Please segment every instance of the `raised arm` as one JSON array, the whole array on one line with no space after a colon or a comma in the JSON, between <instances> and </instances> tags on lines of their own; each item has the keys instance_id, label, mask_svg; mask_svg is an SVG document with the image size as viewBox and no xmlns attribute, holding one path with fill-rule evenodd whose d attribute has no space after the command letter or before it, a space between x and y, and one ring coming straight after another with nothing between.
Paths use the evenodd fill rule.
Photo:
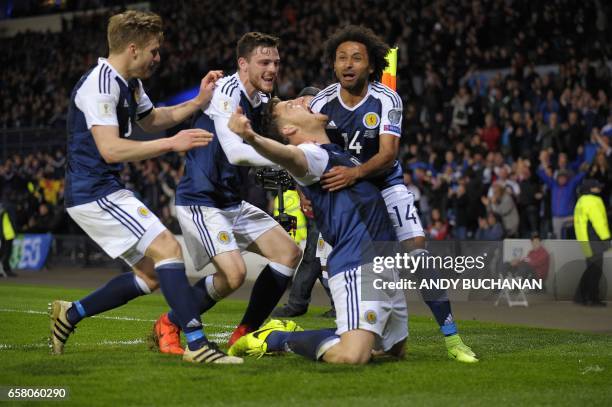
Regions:
<instances>
[{"instance_id":1,"label":"raised arm","mask_svg":"<svg viewBox=\"0 0 612 407\"><path fill-rule=\"evenodd\" d=\"M214 120L216 132L220 143L230 163L234 165L263 167L268 166L274 166L274 163L263 156L250 145L243 143L243 139L228 127L228 118L224 117L215 117ZM248 120L244 115L244 119Z\"/></svg>"},{"instance_id":2,"label":"raised arm","mask_svg":"<svg viewBox=\"0 0 612 407\"><path fill-rule=\"evenodd\" d=\"M551 171L547 167L546 170L543 166L539 166L541 167L537 170L537 174L540 179L546 184L550 187L552 188L554 184L554 180L553 180Z\"/></svg>"},{"instance_id":3,"label":"raised arm","mask_svg":"<svg viewBox=\"0 0 612 407\"><path fill-rule=\"evenodd\" d=\"M213 95L216 81L222 77L222 71L211 71L201 80L200 89L198 95L192 99L177 105L165 107L154 108L143 118L138 121L139 126L147 132L158 132L175 126L183 122L199 109L205 107L210 101Z\"/></svg>"}]
</instances>

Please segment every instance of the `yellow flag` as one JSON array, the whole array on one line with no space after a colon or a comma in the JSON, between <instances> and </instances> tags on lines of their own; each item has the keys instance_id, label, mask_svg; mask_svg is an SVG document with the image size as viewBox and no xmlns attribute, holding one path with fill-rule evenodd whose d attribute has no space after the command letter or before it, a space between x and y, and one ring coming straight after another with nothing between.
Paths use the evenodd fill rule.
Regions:
<instances>
[{"instance_id":1,"label":"yellow flag","mask_svg":"<svg viewBox=\"0 0 612 407\"><path fill-rule=\"evenodd\" d=\"M383 84L396 91L397 63L398 48L396 47L390 49L385 58L386 58L388 64L383 72L382 81Z\"/></svg>"}]
</instances>

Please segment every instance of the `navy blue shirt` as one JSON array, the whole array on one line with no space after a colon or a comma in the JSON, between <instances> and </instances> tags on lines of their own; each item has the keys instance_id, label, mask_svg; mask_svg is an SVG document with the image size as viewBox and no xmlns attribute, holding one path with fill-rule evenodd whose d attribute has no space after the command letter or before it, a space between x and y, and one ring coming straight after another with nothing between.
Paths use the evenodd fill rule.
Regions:
<instances>
[{"instance_id":1,"label":"navy blue shirt","mask_svg":"<svg viewBox=\"0 0 612 407\"><path fill-rule=\"evenodd\" d=\"M396 242L397 238L383 199L378 188L371 181L361 180L351 186L335 192L330 192L322 188L319 182L320 176L335 166L355 167L360 162L336 144L300 144L299 148L305 153L308 163L308 173L302 177L295 177L305 196L311 200L316 223L323 238L333 248L327 262L330 277L361 265L371 263L379 248L373 246L377 242Z\"/></svg>"},{"instance_id":2,"label":"navy blue shirt","mask_svg":"<svg viewBox=\"0 0 612 407\"><path fill-rule=\"evenodd\" d=\"M402 101L397 93L379 82L371 82L368 86L368 90L362 101L353 107L349 107L344 104L340 95L341 84L337 83L330 85L315 96L310 105L312 111L322 113L328 116L328 134L332 142L337 144L364 163L379 152L379 134L389 134L397 137L401 137L402 109ZM403 172L397 159L391 168L382 175L369 179L382 190L391 186L403 184Z\"/></svg>"}]
</instances>

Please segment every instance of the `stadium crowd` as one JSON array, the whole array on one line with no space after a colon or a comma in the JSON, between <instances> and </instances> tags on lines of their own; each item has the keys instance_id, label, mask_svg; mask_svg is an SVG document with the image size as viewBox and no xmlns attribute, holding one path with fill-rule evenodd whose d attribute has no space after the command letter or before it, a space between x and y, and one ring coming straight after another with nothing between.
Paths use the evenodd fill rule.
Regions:
<instances>
[{"instance_id":1,"label":"stadium crowd","mask_svg":"<svg viewBox=\"0 0 612 407\"><path fill-rule=\"evenodd\" d=\"M322 58L322 44L336 28L348 22L367 25L399 48L398 91L404 102L404 118L400 157L405 171L405 182L416 194L423 222L431 239L464 238L497 239L503 236L529 237L533 230L545 236L567 237L564 226L571 217L582 178L596 178L604 184L603 201L610 203L612 153L611 72L605 56L612 55L611 7L603 2L559 1L555 2L467 1L370 1L342 0L331 2L267 1L212 2L207 8L192 0L178 7L170 2L152 2L152 8L165 19L166 33L160 71L144 85L153 100L164 100L196 84L206 70L220 68L231 73L235 65L234 44L241 33L256 29L281 36L282 71L277 85L280 97L294 97L304 85L327 86L332 80L332 68ZM64 128L70 89L95 58L106 54L103 27L109 15L92 13L65 22L61 33L25 33L1 40L3 74L0 80L0 129L36 127ZM0 164L0 178L3 202L10 204L19 231L73 232L62 209L64 153L60 150L50 153L41 152L22 157L17 154ZM139 195L176 232L176 221L172 216L172 192L181 173L181 158L175 155L126 166L122 177ZM549 65L545 72L535 66Z\"/></svg>"}]
</instances>

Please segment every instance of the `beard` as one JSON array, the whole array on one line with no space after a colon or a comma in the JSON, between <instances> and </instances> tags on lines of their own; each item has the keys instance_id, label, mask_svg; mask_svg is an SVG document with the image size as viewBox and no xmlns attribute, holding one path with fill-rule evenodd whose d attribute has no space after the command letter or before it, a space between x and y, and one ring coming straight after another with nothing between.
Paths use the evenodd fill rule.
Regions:
<instances>
[{"instance_id":1,"label":"beard","mask_svg":"<svg viewBox=\"0 0 612 407\"><path fill-rule=\"evenodd\" d=\"M368 76L362 76L364 77L359 77L353 82L352 83L341 80L340 81L342 87L352 94L359 94L362 92L368 81Z\"/></svg>"}]
</instances>

